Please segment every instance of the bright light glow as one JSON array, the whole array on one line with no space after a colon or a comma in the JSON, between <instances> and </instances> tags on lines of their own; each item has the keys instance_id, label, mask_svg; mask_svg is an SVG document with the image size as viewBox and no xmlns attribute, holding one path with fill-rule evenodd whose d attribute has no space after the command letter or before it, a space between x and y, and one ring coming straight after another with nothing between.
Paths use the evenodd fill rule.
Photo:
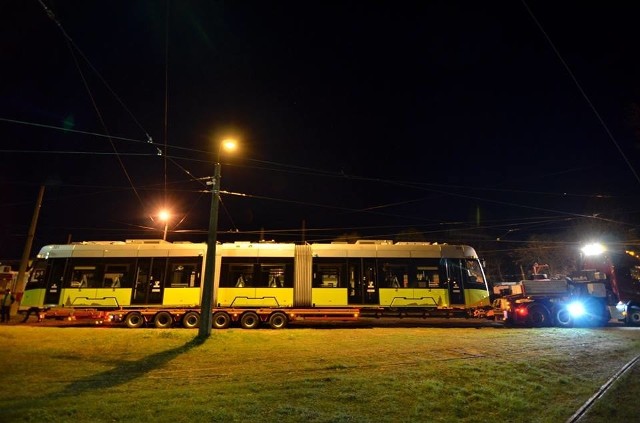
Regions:
<instances>
[{"instance_id":1,"label":"bright light glow","mask_svg":"<svg viewBox=\"0 0 640 423\"><path fill-rule=\"evenodd\" d=\"M221 148L222 148L227 151L234 151L237 147L237 141L233 139L226 139L222 141Z\"/></svg>"},{"instance_id":2,"label":"bright light glow","mask_svg":"<svg viewBox=\"0 0 640 423\"><path fill-rule=\"evenodd\" d=\"M568 304L567 309L572 317L576 318L581 316L585 314L585 310L584 305L580 302L573 302L573 303Z\"/></svg>"},{"instance_id":3,"label":"bright light glow","mask_svg":"<svg viewBox=\"0 0 640 423\"><path fill-rule=\"evenodd\" d=\"M165 222L169 220L170 216L170 214L168 211L164 210L163 210L159 212L158 217L160 220Z\"/></svg>"},{"instance_id":4,"label":"bright light glow","mask_svg":"<svg viewBox=\"0 0 640 423\"><path fill-rule=\"evenodd\" d=\"M597 255L601 254L606 251L606 249L603 244L597 243L586 244L582 249L582 252L587 256Z\"/></svg>"}]
</instances>

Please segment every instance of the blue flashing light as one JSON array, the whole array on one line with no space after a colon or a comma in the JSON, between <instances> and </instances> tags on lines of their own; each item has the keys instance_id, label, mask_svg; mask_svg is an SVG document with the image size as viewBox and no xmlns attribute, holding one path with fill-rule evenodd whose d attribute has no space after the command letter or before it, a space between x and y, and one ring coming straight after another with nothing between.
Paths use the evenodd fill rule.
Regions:
<instances>
[{"instance_id":1,"label":"blue flashing light","mask_svg":"<svg viewBox=\"0 0 640 423\"><path fill-rule=\"evenodd\" d=\"M577 318L583 316L585 313L585 308L582 302L576 301L577 302L570 303L567 307L567 309L573 318Z\"/></svg>"}]
</instances>

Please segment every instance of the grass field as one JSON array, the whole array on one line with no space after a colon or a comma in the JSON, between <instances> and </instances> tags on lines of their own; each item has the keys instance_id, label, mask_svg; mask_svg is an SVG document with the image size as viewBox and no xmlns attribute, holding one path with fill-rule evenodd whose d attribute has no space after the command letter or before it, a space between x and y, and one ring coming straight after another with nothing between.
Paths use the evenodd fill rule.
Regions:
<instances>
[{"instance_id":1,"label":"grass field","mask_svg":"<svg viewBox=\"0 0 640 423\"><path fill-rule=\"evenodd\" d=\"M640 353L640 328L613 327L593 329L510 329L487 327L382 326L294 327L282 330L215 330L204 343L196 338L197 330L175 329L68 328L17 325L0 327L3 390L0 394L0 421L7 422L341 422L565 422L616 372ZM583 421L633 421L637 416L638 366L624 376Z\"/></svg>"}]
</instances>

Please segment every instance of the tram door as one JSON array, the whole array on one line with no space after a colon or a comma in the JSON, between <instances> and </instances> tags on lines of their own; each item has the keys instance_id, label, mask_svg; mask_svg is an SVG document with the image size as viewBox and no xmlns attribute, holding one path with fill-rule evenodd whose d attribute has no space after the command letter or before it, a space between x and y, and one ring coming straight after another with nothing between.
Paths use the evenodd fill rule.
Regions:
<instances>
[{"instance_id":1,"label":"tram door","mask_svg":"<svg viewBox=\"0 0 640 423\"><path fill-rule=\"evenodd\" d=\"M364 304L379 304L379 296L377 275L376 266L376 261L369 259L363 259L363 275L362 279Z\"/></svg>"},{"instance_id":2,"label":"tram door","mask_svg":"<svg viewBox=\"0 0 640 423\"><path fill-rule=\"evenodd\" d=\"M144 258L138 260L137 272L134 285L132 292L131 304L162 304L163 299L164 283L166 268L166 258Z\"/></svg>"},{"instance_id":3,"label":"tram door","mask_svg":"<svg viewBox=\"0 0 640 423\"><path fill-rule=\"evenodd\" d=\"M66 260L51 260L47 269L45 276L42 271L35 271L30 277L34 279L39 277L46 277L46 289L44 299L44 304L59 304L61 292L63 285L63 277L65 268Z\"/></svg>"},{"instance_id":4,"label":"tram door","mask_svg":"<svg viewBox=\"0 0 640 423\"><path fill-rule=\"evenodd\" d=\"M448 262L446 267L447 275L447 282L450 301L450 305L457 304L465 304L463 281L463 269L461 265L460 260L456 259L444 259Z\"/></svg>"},{"instance_id":5,"label":"tram door","mask_svg":"<svg viewBox=\"0 0 640 423\"><path fill-rule=\"evenodd\" d=\"M372 259L360 259L349 262L349 304L379 304L379 299L378 286L376 274L376 262Z\"/></svg>"}]
</instances>

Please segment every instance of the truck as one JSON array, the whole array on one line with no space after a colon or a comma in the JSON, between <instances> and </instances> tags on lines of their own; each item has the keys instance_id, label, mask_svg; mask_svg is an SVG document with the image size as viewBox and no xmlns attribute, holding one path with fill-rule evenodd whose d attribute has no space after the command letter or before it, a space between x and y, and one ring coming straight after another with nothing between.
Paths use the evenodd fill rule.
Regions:
<instances>
[{"instance_id":1,"label":"truck","mask_svg":"<svg viewBox=\"0 0 640 423\"><path fill-rule=\"evenodd\" d=\"M603 326L613 319L629 326L640 326L640 258L636 252L625 248L607 248L601 244L590 244L582 248L578 263L578 270L564 277L551 278L541 275L517 282L497 284L493 290L493 316L496 321L501 321L508 325L532 327L544 327Z\"/></svg>"}]
</instances>

